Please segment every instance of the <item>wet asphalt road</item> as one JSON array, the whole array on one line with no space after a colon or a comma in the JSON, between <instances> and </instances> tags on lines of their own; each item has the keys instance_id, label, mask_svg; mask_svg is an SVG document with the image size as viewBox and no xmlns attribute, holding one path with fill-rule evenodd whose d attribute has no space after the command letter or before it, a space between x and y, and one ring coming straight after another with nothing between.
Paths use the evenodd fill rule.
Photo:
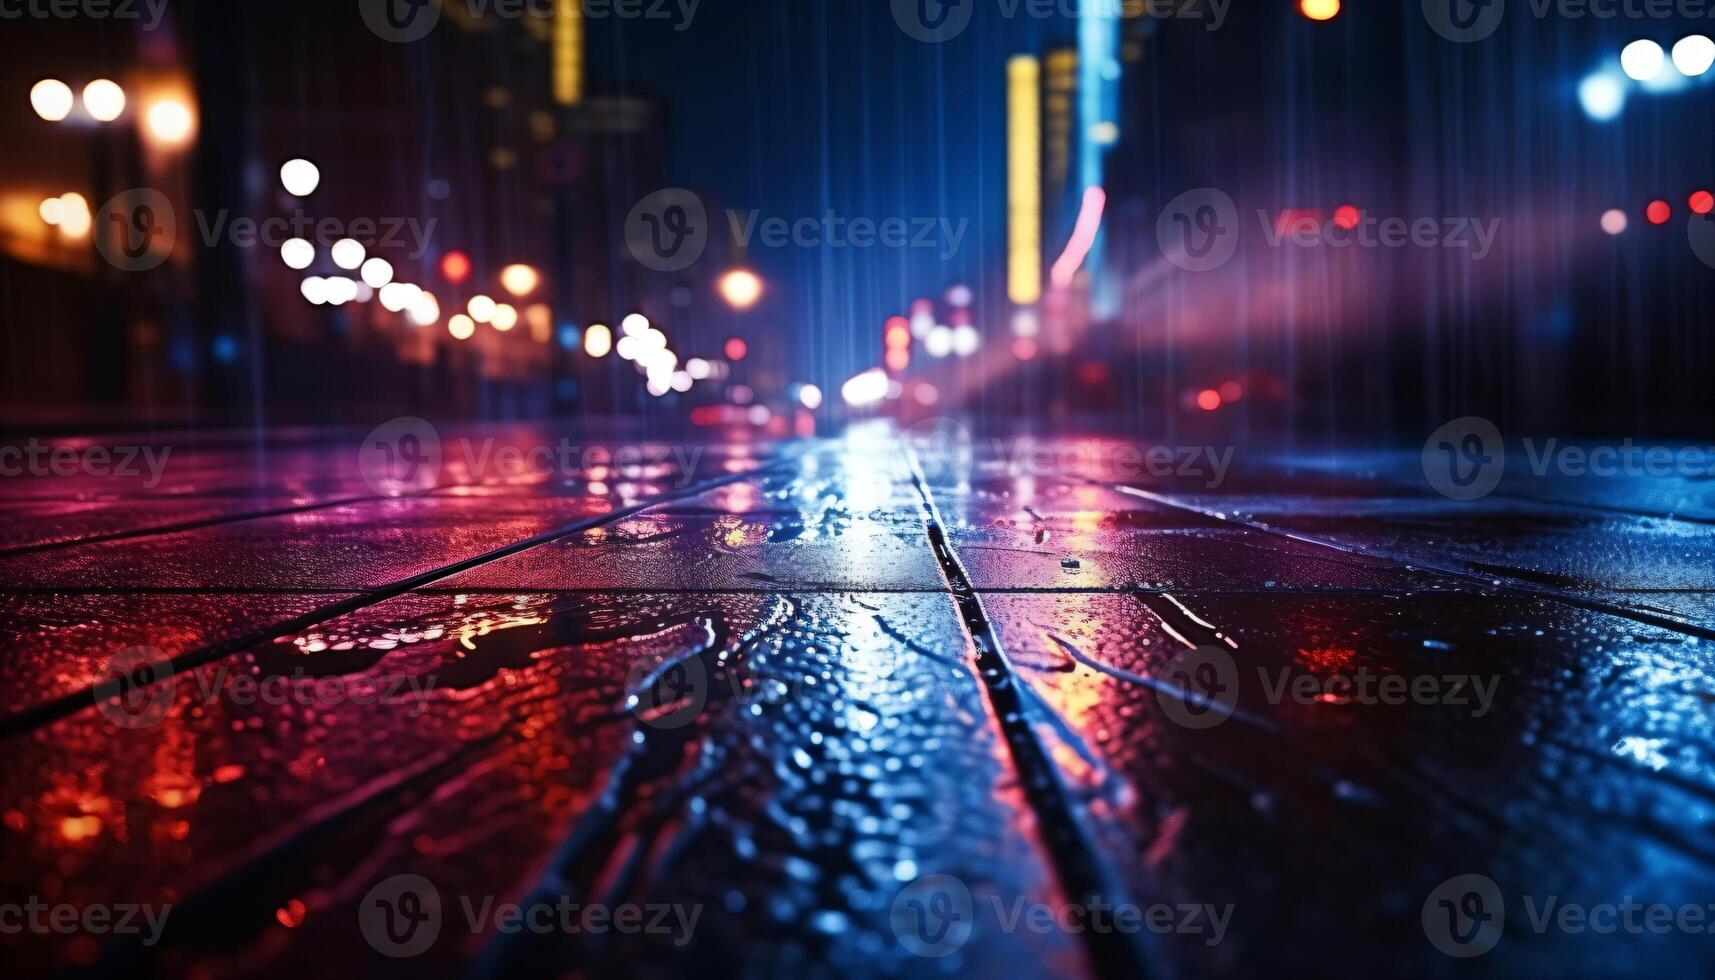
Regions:
<instances>
[{"instance_id":1,"label":"wet asphalt road","mask_svg":"<svg viewBox=\"0 0 1715 980\"><path fill-rule=\"evenodd\" d=\"M1451 501L1428 489L1417 452L1291 458L1240 454L1223 467L1139 469L1120 442L1061 439L1035 446L859 431L845 440L653 445L610 465L507 469L457 443L554 444L559 434L509 428L443 436L443 464L427 493L384 497L348 439L280 432L264 457L248 442L179 444L161 482L52 476L0 484L0 617L10 638L0 692L0 852L5 902L157 916L135 935L93 923L0 930L0 951L26 975L119 971L190 977L629 975L1496 975L1535 971L1595 976L1707 970L1715 911L1711 705L1715 687L1715 488L1678 478L1553 480L1515 473L1478 501Z\"/></svg>"}]
</instances>

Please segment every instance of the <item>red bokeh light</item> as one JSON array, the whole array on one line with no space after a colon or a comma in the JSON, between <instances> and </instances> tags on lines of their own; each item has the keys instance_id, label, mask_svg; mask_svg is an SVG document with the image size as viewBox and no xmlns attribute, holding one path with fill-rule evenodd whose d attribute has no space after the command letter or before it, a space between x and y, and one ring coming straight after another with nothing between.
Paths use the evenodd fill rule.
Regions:
<instances>
[{"instance_id":1,"label":"red bokeh light","mask_svg":"<svg viewBox=\"0 0 1715 980\"><path fill-rule=\"evenodd\" d=\"M895 316L886 320L885 335L885 345L890 351L909 348L911 344L911 336L909 322L902 317Z\"/></svg>"},{"instance_id":2,"label":"red bokeh light","mask_svg":"<svg viewBox=\"0 0 1715 980\"><path fill-rule=\"evenodd\" d=\"M1646 216L1650 223L1657 225L1664 225L1672 216L1671 206L1664 200L1657 199L1648 205L1646 211Z\"/></svg>"},{"instance_id":3,"label":"red bokeh light","mask_svg":"<svg viewBox=\"0 0 1715 980\"><path fill-rule=\"evenodd\" d=\"M1333 220L1338 227L1347 230L1352 230L1359 226L1361 218L1361 213L1358 208L1352 205L1342 205L1335 210Z\"/></svg>"},{"instance_id":4,"label":"red bokeh light","mask_svg":"<svg viewBox=\"0 0 1715 980\"><path fill-rule=\"evenodd\" d=\"M1218 393L1224 403L1232 403L1240 401L1243 395L1243 388L1239 382L1230 380L1222 384L1218 389Z\"/></svg>"},{"instance_id":5,"label":"red bokeh light","mask_svg":"<svg viewBox=\"0 0 1715 980\"><path fill-rule=\"evenodd\" d=\"M1693 193L1689 200L1689 206L1691 211L1697 214L1708 214L1715 209L1715 195L1707 190L1700 190Z\"/></svg>"},{"instance_id":6,"label":"red bokeh light","mask_svg":"<svg viewBox=\"0 0 1715 980\"><path fill-rule=\"evenodd\" d=\"M885 364L889 371L896 373L902 372L908 368L910 363L910 350L899 348L887 350L885 357Z\"/></svg>"},{"instance_id":7,"label":"red bokeh light","mask_svg":"<svg viewBox=\"0 0 1715 980\"><path fill-rule=\"evenodd\" d=\"M724 344L724 353L727 359L735 362L744 360L748 353L748 345L742 338L732 337Z\"/></svg>"},{"instance_id":8,"label":"red bokeh light","mask_svg":"<svg viewBox=\"0 0 1715 980\"><path fill-rule=\"evenodd\" d=\"M1030 338L1019 338L1014 341L1012 349L1015 357L1022 361L1029 361L1036 357L1038 350L1036 342Z\"/></svg>"},{"instance_id":9,"label":"red bokeh light","mask_svg":"<svg viewBox=\"0 0 1715 980\"><path fill-rule=\"evenodd\" d=\"M1087 386L1098 386L1106 384L1110 377L1109 367L1104 363L1091 361L1081 365L1078 372L1078 376L1081 383Z\"/></svg>"},{"instance_id":10,"label":"red bokeh light","mask_svg":"<svg viewBox=\"0 0 1715 980\"><path fill-rule=\"evenodd\" d=\"M1206 411L1214 411L1222 406L1222 397L1219 392L1214 389L1205 389L1197 394L1196 403L1199 408Z\"/></svg>"},{"instance_id":11,"label":"red bokeh light","mask_svg":"<svg viewBox=\"0 0 1715 980\"><path fill-rule=\"evenodd\" d=\"M440 265L441 274L449 283L458 284L462 283L468 279L472 270L472 263L468 255L460 251L450 251L443 256Z\"/></svg>"}]
</instances>

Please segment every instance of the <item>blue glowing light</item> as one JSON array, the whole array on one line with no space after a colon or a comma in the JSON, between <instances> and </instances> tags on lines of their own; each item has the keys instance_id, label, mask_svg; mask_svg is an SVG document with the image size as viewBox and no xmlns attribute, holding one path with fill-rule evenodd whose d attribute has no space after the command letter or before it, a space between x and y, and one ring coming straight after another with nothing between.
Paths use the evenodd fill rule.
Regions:
<instances>
[{"instance_id":1,"label":"blue glowing light","mask_svg":"<svg viewBox=\"0 0 1715 980\"><path fill-rule=\"evenodd\" d=\"M1578 99L1586 115L1595 121L1606 122L1618 117L1625 107L1626 91L1624 80L1606 72L1600 72L1586 77L1578 86Z\"/></svg>"}]
</instances>

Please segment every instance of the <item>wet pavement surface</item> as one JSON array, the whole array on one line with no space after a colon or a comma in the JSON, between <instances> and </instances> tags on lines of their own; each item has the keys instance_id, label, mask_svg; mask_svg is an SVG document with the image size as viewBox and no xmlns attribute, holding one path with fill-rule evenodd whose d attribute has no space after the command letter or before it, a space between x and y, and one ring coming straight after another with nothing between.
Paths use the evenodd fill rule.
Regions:
<instances>
[{"instance_id":1,"label":"wet pavement surface","mask_svg":"<svg viewBox=\"0 0 1715 980\"><path fill-rule=\"evenodd\" d=\"M0 929L0 954L23 975L297 976L824 975L1206 976L1706 973L1715 918L1715 616L1715 487L1677 479L1511 479L1478 501L1437 496L1412 452L1303 457L1237 453L1221 477L1115 472L1115 441L989 442L861 429L840 440L639 446L632 456L547 470L473 466L457 439L551 445L561 434L520 428L442 435L444 464L426 492L389 497L348 438L313 432L177 446L158 486L62 476L0 482L0 617L10 638L0 692L0 892L42 924Z\"/></svg>"}]
</instances>

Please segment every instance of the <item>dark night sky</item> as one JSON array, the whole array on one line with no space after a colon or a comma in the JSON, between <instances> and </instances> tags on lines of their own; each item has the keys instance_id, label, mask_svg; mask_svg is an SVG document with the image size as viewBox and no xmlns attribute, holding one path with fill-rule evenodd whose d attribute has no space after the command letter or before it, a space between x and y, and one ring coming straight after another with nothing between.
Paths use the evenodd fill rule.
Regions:
<instances>
[{"instance_id":1,"label":"dark night sky","mask_svg":"<svg viewBox=\"0 0 1715 980\"><path fill-rule=\"evenodd\" d=\"M941 218L968 225L955 257L943 263L940 250L752 248L750 259L785 294L761 312L782 318L786 337L814 336L797 361L810 376L828 378L875 361L882 318L903 310L913 295L937 294L957 281L997 291L1003 287L1005 222L1005 59L1016 51L1041 49L1030 37L1070 39L1072 22L977 17L963 36L941 46L918 43L899 32L886 3L806 3L799 0L706 0L696 9L694 29L677 33L666 23L644 20L620 29L591 25L592 76L615 79L622 90L664 94L674 114L669 178L711 196L712 209L760 209L765 217L819 217L832 207L841 218Z\"/></svg>"}]
</instances>

